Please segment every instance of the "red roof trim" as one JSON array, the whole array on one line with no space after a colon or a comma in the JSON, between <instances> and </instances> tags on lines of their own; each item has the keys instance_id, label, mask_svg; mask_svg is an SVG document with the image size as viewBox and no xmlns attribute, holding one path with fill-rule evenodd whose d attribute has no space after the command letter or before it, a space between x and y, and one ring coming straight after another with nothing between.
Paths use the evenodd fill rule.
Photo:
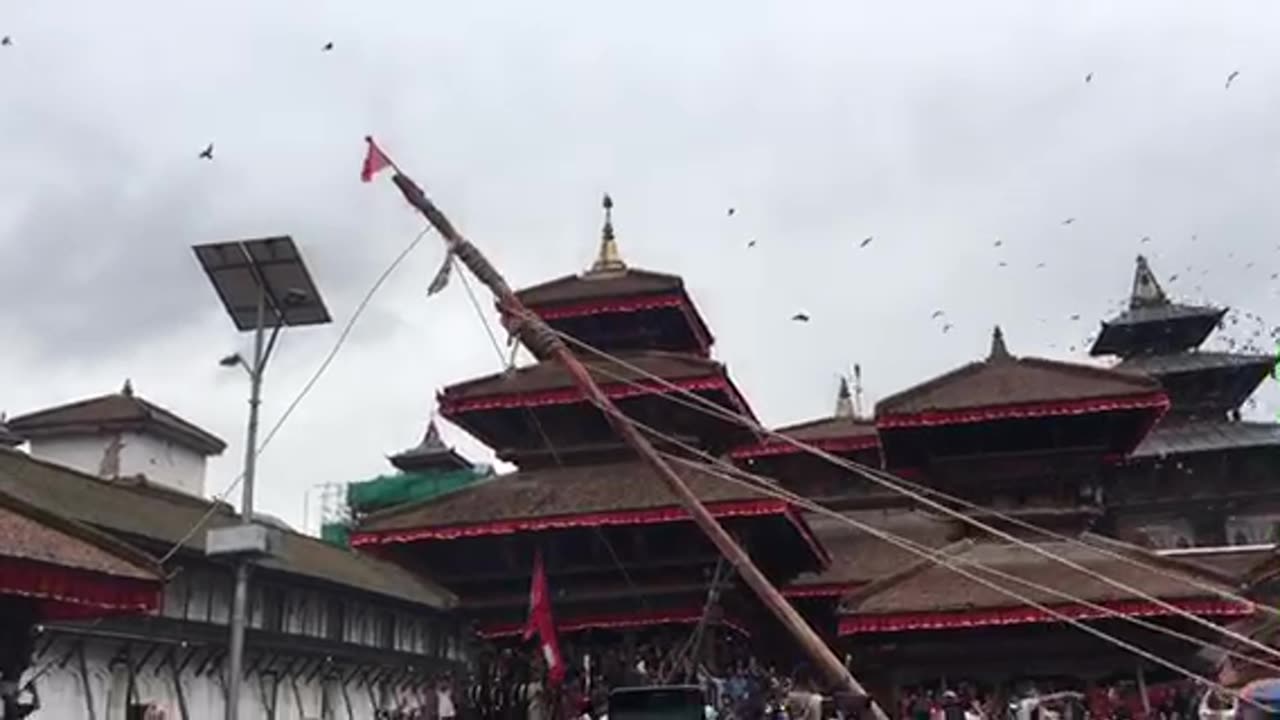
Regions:
<instances>
[{"instance_id":1,"label":"red roof trim","mask_svg":"<svg viewBox=\"0 0 1280 720\"><path fill-rule=\"evenodd\" d=\"M836 598L863 587L866 583L854 582L845 583L826 583L806 585L794 585L783 589L782 593L785 597L798 599L817 598Z\"/></svg>"},{"instance_id":2,"label":"red roof trim","mask_svg":"<svg viewBox=\"0 0 1280 720\"><path fill-rule=\"evenodd\" d=\"M928 630L942 630L994 626L1062 622L1059 618L1034 607L1016 607L974 611L893 613L869 615L855 615L842 618L839 625L839 636L859 634ZM1253 614L1255 610L1253 603L1200 599L1169 601L1171 605L1184 611L1203 616L1243 617ZM1147 601L1114 601L1095 604L1126 617L1141 617L1164 616L1174 614L1162 606ZM1073 603L1048 606L1055 611L1075 620L1106 619L1109 614L1091 606Z\"/></svg>"},{"instance_id":3,"label":"red roof trim","mask_svg":"<svg viewBox=\"0 0 1280 720\"><path fill-rule=\"evenodd\" d=\"M41 620L62 620L120 614L152 614L160 609L163 585L158 581L118 576L11 557L0 557L0 594L21 596L38 602Z\"/></svg>"},{"instance_id":4,"label":"red roof trim","mask_svg":"<svg viewBox=\"0 0 1280 720\"><path fill-rule=\"evenodd\" d=\"M594 629L624 629L669 624L695 624L701 620L704 608L694 607L672 610L646 611L631 613L617 613L586 616L556 621L556 630L560 633L568 633ZM485 639L493 639L509 637L518 637L524 633L526 626L522 623L507 623L487 626L479 629L478 634ZM721 619L719 624L732 628L746 637L751 636L742 624L728 619Z\"/></svg>"},{"instance_id":5,"label":"red roof trim","mask_svg":"<svg viewBox=\"0 0 1280 720\"><path fill-rule=\"evenodd\" d=\"M488 523L362 532L352 534L351 545L356 546L407 543L425 540L452 540L472 537L502 535L582 527L641 525L689 521L689 515L682 507L669 506L651 509L512 519ZM784 514L812 543L817 543L784 500L743 500L707 504L707 508L713 516L720 518L762 516Z\"/></svg>"},{"instance_id":6,"label":"red roof trim","mask_svg":"<svg viewBox=\"0 0 1280 720\"><path fill-rule=\"evenodd\" d=\"M440 412L448 417L474 411L571 404L585 402L585 396L577 387L526 393L512 393L491 395L467 399L451 400L446 396L440 398ZM738 409L749 416L753 414L733 385L724 377L708 377L672 380L666 381L685 391L723 391ZM653 394L666 394L668 389L665 384L643 379L632 382L601 384L601 389L607 397L615 400Z\"/></svg>"},{"instance_id":7,"label":"red roof trim","mask_svg":"<svg viewBox=\"0 0 1280 720\"><path fill-rule=\"evenodd\" d=\"M872 435L829 438L808 441L797 438L797 442L832 453L849 452L878 448L880 444L877 436ZM763 443L739 447L731 451L730 456L735 459L744 459L791 454L806 452L803 448L781 440L771 439Z\"/></svg>"},{"instance_id":8,"label":"red roof trim","mask_svg":"<svg viewBox=\"0 0 1280 720\"><path fill-rule=\"evenodd\" d=\"M670 293L657 295L623 298L607 298L548 307L533 306L534 312L545 321L551 321L559 319L606 314L640 312L657 309L674 308L680 310L697 342L701 355L708 355L712 342L704 323L695 310L687 296L682 293Z\"/></svg>"},{"instance_id":9,"label":"red roof trim","mask_svg":"<svg viewBox=\"0 0 1280 720\"><path fill-rule=\"evenodd\" d=\"M1163 392L1129 396L1041 403L1028 403L950 411L931 411L903 414L888 414L875 419L877 430L987 422L997 420L1078 415L1140 409L1157 409L1162 414L1171 405L1168 396Z\"/></svg>"}]
</instances>

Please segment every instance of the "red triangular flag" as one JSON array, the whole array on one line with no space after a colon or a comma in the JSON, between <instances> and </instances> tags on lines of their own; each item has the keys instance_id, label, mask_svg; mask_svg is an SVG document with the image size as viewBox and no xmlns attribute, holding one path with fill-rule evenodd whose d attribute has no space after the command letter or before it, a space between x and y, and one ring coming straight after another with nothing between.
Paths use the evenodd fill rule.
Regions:
<instances>
[{"instance_id":1,"label":"red triangular flag","mask_svg":"<svg viewBox=\"0 0 1280 720\"><path fill-rule=\"evenodd\" d=\"M526 641L538 634L540 648L547 666L549 684L556 686L561 684L565 675L565 667L558 645L545 572L543 566L541 551L535 555L533 576L531 585L529 614L525 629L524 637Z\"/></svg>"},{"instance_id":2,"label":"red triangular flag","mask_svg":"<svg viewBox=\"0 0 1280 720\"><path fill-rule=\"evenodd\" d=\"M371 136L366 136L367 152L362 165L361 182L370 182L377 173L386 168L394 166L389 158L378 146Z\"/></svg>"}]
</instances>

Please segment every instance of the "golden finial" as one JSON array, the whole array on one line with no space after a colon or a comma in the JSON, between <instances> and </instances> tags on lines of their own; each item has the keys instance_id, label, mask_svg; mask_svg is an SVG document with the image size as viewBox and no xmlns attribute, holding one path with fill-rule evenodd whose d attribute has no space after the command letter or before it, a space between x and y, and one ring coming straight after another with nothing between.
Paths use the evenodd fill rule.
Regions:
<instances>
[{"instance_id":1,"label":"golden finial","mask_svg":"<svg viewBox=\"0 0 1280 720\"><path fill-rule=\"evenodd\" d=\"M602 230L602 237L598 257L587 274L599 274L624 271L627 267L620 255L615 238L612 222L612 215L613 201L607 193L603 197L603 206L605 213L605 218Z\"/></svg>"}]
</instances>

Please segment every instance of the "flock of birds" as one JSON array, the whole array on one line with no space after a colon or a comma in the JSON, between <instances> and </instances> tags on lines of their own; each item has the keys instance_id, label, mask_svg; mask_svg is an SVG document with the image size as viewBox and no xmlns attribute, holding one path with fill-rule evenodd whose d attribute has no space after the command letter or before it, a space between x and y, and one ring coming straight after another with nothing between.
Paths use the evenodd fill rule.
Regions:
<instances>
[{"instance_id":1,"label":"flock of birds","mask_svg":"<svg viewBox=\"0 0 1280 720\"><path fill-rule=\"evenodd\" d=\"M1217 335L1227 351L1275 354L1275 343L1280 342L1280 326L1268 329L1265 322L1260 316L1247 312L1232 311L1223 319L1223 328L1235 328L1243 321L1254 324L1244 339L1232 337L1230 333ZM932 312L930 319L938 322L939 331L943 334L949 333L953 328L944 311L939 309ZM210 141L197 155L199 160L214 161L215 144ZM813 318L806 312L801 311L793 314L790 319L798 323L809 323ZM1228 91L1241 74L1239 70L1233 70L1226 77L1224 87ZM858 249L867 249L873 242L876 236L868 235L857 242ZM0 47L12 47L15 43L10 35L0 36ZM329 41L320 46L320 52L329 53L335 49L335 42ZM1086 348L1093 342L1094 336L1090 335L1078 344L1080 348ZM1060 222L1064 226L1072 226L1076 221L1076 217L1067 217ZM759 243L755 238L747 240L746 247L753 250ZM1088 72L1083 79L1086 84L1091 84L1094 79L1094 72ZM1115 313L1122 311L1127 298L1122 298L1114 309ZM1174 283L1180 279L1180 273L1168 275L1167 282ZM733 217L737 212L735 207L728 207L726 216ZM1152 241L1150 236L1143 236L1139 242L1144 245ZM1082 317L1078 314L1073 314L1068 318L1075 323ZM1041 261L1035 265L1035 269L1045 269L1046 263ZM999 249L1003 244L1003 240L996 239L993 246ZM1007 261L999 260L997 267L1007 267ZM1280 279L1280 273L1274 273L1269 277L1273 280ZM1074 353L1077 349L1077 345L1070 345L1067 350ZM1272 343L1269 347L1262 344L1264 339ZM1042 324L1048 322L1048 318L1039 318ZM1192 242L1198 238L1192 234ZM1251 261L1246 267L1254 266ZM1194 290L1201 291L1199 285Z\"/></svg>"}]
</instances>

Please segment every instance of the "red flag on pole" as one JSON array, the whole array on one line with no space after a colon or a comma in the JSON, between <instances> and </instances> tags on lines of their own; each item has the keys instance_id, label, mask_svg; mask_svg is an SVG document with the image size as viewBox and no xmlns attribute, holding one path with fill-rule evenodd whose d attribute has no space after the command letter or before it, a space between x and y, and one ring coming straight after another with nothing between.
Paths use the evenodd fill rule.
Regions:
<instances>
[{"instance_id":1,"label":"red flag on pole","mask_svg":"<svg viewBox=\"0 0 1280 720\"><path fill-rule=\"evenodd\" d=\"M523 638L527 641L536 634L539 638L539 644L547 667L549 684L556 687L563 681L565 674L565 667L558 645L545 572L540 550L535 557L530 596L529 614Z\"/></svg>"},{"instance_id":2,"label":"red flag on pole","mask_svg":"<svg viewBox=\"0 0 1280 720\"><path fill-rule=\"evenodd\" d=\"M362 182L370 182L377 173L386 168L395 166L390 159L378 146L371 136L366 136L367 150L362 166L361 177Z\"/></svg>"}]
</instances>

